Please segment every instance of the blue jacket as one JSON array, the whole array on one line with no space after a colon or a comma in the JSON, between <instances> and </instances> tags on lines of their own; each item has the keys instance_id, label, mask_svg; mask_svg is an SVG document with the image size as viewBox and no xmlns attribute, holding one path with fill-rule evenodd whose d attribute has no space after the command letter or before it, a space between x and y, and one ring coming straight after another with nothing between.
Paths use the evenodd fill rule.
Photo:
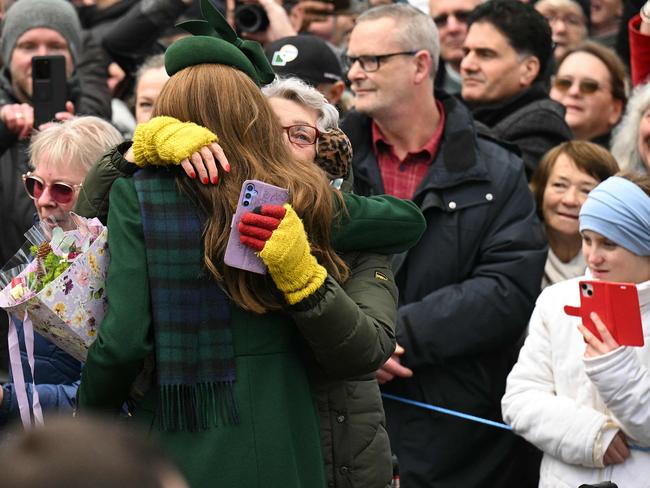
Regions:
<instances>
[{"instance_id":1,"label":"blue jacket","mask_svg":"<svg viewBox=\"0 0 650 488\"><path fill-rule=\"evenodd\" d=\"M51 410L72 412L75 405L75 399L81 372L82 364L59 348L35 332L34 337L34 375L40 403L44 411ZM3 398L0 407L0 424L18 416L19 412L18 402L13 381L3 385ZM32 395L31 375L25 348L23 325L21 321L12 316L12 320L17 329L21 353L21 361L29 400L31 405ZM17 372L11 371L12 377Z\"/></svg>"}]
</instances>

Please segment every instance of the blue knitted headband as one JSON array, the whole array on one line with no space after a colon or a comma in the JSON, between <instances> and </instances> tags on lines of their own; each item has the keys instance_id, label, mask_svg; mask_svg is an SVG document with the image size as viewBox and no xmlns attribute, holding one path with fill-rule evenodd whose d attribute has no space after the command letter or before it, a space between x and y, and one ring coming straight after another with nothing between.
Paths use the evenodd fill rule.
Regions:
<instances>
[{"instance_id":1,"label":"blue knitted headband","mask_svg":"<svg viewBox=\"0 0 650 488\"><path fill-rule=\"evenodd\" d=\"M650 256L650 197L634 183L624 178L613 176L604 181L591 191L579 214L580 231L589 230L596 232L624 248L639 256Z\"/></svg>"}]
</instances>

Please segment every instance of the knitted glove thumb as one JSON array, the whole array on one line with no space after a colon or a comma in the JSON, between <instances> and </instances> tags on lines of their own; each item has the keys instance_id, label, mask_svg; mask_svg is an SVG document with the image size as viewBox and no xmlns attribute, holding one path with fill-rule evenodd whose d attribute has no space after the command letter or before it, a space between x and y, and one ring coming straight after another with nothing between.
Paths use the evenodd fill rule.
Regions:
<instances>
[{"instance_id":1,"label":"knitted glove thumb","mask_svg":"<svg viewBox=\"0 0 650 488\"><path fill-rule=\"evenodd\" d=\"M289 203L283 206L271 205L262 206L259 214L252 212L242 215L238 229L241 235L240 239L242 243L258 250L261 258L266 265L274 282L289 304L293 305L310 296L323 285L327 275L326 269L320 265L312 254L305 229L301 220Z\"/></svg>"},{"instance_id":2,"label":"knitted glove thumb","mask_svg":"<svg viewBox=\"0 0 650 488\"><path fill-rule=\"evenodd\" d=\"M149 122L137 125L133 137L133 148L135 164L142 167L153 165L177 165L182 161L201 148L213 142L218 142L218 137L208 129L191 122L182 122L172 117L160 116L151 119Z\"/></svg>"}]
</instances>

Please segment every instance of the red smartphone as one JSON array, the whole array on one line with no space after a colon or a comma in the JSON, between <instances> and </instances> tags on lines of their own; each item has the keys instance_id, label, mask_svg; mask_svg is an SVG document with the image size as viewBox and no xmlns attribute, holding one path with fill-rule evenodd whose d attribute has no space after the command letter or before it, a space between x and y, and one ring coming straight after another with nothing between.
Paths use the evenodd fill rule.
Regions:
<instances>
[{"instance_id":1,"label":"red smartphone","mask_svg":"<svg viewBox=\"0 0 650 488\"><path fill-rule=\"evenodd\" d=\"M224 257L224 261L226 265L264 275L267 271L266 266L254 250L240 242L240 235L238 227L242 214L251 211L257 207L265 204L282 205L288 201L289 195L288 190L257 180L247 180L243 182L236 211L231 222L231 229Z\"/></svg>"},{"instance_id":2,"label":"red smartphone","mask_svg":"<svg viewBox=\"0 0 650 488\"><path fill-rule=\"evenodd\" d=\"M644 346L644 341L639 302L636 286L632 283L620 283L600 281L579 281L581 303L580 307L565 306L564 310L568 315L580 317L584 326L597 337L602 339L590 317L590 312L596 312L608 329L618 344L628 346Z\"/></svg>"}]
</instances>

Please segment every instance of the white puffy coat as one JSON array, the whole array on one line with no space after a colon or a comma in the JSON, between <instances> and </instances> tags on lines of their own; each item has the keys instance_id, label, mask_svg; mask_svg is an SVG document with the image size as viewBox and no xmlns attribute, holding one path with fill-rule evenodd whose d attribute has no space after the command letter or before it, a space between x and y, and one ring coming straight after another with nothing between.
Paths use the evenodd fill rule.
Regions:
<instances>
[{"instance_id":1,"label":"white puffy coat","mask_svg":"<svg viewBox=\"0 0 650 488\"><path fill-rule=\"evenodd\" d=\"M577 327L581 320L564 314L564 305L580 306L578 281L586 277L579 277L546 288L539 297L529 325L529 333L518 359L507 380L506 392L502 400L503 418L513 429L544 452L540 475L540 488L576 488L584 483L612 481L622 488L650 487L650 452L632 450L629 458L622 464L603 467L603 456L608 444L620 428L630 443L646 449L650 444L650 304L650 280L637 286L642 316L645 344L642 348L622 347L596 358L584 359L585 343Z\"/></svg>"}]
</instances>

